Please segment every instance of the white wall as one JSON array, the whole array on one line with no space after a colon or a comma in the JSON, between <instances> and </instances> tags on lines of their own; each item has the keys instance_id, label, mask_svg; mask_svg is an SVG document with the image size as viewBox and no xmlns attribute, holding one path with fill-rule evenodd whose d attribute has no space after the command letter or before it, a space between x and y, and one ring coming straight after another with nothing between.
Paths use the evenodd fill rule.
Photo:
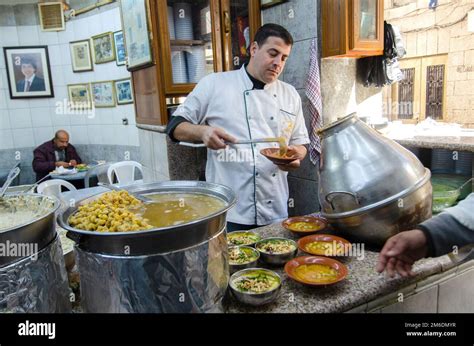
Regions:
<instances>
[{"instance_id":1,"label":"white wall","mask_svg":"<svg viewBox=\"0 0 474 346\"><path fill-rule=\"evenodd\" d=\"M135 125L135 117L133 104L117 106L112 108L96 108L96 116L91 119L84 115L72 115L56 114L56 102L64 102L67 97L67 84L82 83L126 78L131 77L125 66L117 66L115 61L103 64L94 65L94 70L90 72L73 73L71 64L69 42L86 39L105 32L121 30L120 14L118 6L87 17L81 16L66 23L66 30L58 32L43 32L38 25L32 26L0 26L0 149L14 149L34 147L52 138L55 131L62 128L70 132L72 144L92 144L125 145L138 146L138 131ZM29 45L47 45L49 54L55 98L27 99L19 99L11 100L9 95L6 70L2 46L26 46ZM128 126L122 125L122 120L125 116L130 121Z\"/></svg>"}]
</instances>

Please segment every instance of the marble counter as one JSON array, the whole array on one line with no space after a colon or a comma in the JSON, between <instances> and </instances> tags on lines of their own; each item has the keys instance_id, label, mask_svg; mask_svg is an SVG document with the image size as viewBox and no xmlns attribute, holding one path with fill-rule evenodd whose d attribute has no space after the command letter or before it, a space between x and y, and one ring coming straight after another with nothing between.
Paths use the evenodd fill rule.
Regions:
<instances>
[{"instance_id":1,"label":"marble counter","mask_svg":"<svg viewBox=\"0 0 474 346\"><path fill-rule=\"evenodd\" d=\"M241 304L228 294L224 301L225 311L229 313L331 313L344 312L389 295L395 295L399 292L404 292L415 289L417 283L429 276L448 270L454 266L447 256L421 260L414 266L415 278L404 278L396 277L392 279L376 272L377 252L365 250L363 259L354 257L339 259L349 268L349 274L345 280L331 286L315 287L308 287L300 284L288 278L282 267L278 268L262 266L276 271L282 278L282 287L280 297L276 302L260 307L251 307ZM293 239L298 238L286 230L279 224L275 224L254 230L263 237L270 237L281 236Z\"/></svg>"},{"instance_id":2,"label":"marble counter","mask_svg":"<svg viewBox=\"0 0 474 346\"><path fill-rule=\"evenodd\" d=\"M398 143L404 146L408 146L415 147L433 149L442 149L462 151L474 152L474 137L463 136L459 137L424 137L404 138L403 139L391 138Z\"/></svg>"}]
</instances>

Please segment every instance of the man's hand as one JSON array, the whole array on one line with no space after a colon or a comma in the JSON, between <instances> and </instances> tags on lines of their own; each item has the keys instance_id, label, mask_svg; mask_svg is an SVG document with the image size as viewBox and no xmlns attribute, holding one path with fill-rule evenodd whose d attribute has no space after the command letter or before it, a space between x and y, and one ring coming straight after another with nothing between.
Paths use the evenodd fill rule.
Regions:
<instances>
[{"instance_id":1,"label":"man's hand","mask_svg":"<svg viewBox=\"0 0 474 346\"><path fill-rule=\"evenodd\" d=\"M203 126L202 132L201 139L206 146L210 149L217 150L221 149L225 149L227 146L224 141L227 141L232 143L236 142L236 138L235 138L227 133L222 129L208 126Z\"/></svg>"},{"instance_id":2,"label":"man's hand","mask_svg":"<svg viewBox=\"0 0 474 346\"><path fill-rule=\"evenodd\" d=\"M414 230L401 232L398 234L388 239L379 255L377 266L376 268L378 272L382 272L386 269L389 276L393 278L397 271L402 277L406 277L414 275L411 269L414 262L427 256L428 250L426 235L420 230Z\"/></svg>"},{"instance_id":3,"label":"man's hand","mask_svg":"<svg viewBox=\"0 0 474 346\"><path fill-rule=\"evenodd\" d=\"M295 158L295 160L285 165L278 165L278 168L283 171L292 171L297 169L301 167L301 163L304 159L306 157L307 151L306 147L302 145L298 145L300 146L288 146L288 153L292 154Z\"/></svg>"},{"instance_id":4,"label":"man's hand","mask_svg":"<svg viewBox=\"0 0 474 346\"><path fill-rule=\"evenodd\" d=\"M69 162L70 166L75 167L77 166L77 161L76 160L72 160Z\"/></svg>"},{"instance_id":5,"label":"man's hand","mask_svg":"<svg viewBox=\"0 0 474 346\"><path fill-rule=\"evenodd\" d=\"M66 168L70 167L70 166L68 162L58 161L59 162L55 162L56 167L62 167Z\"/></svg>"}]
</instances>

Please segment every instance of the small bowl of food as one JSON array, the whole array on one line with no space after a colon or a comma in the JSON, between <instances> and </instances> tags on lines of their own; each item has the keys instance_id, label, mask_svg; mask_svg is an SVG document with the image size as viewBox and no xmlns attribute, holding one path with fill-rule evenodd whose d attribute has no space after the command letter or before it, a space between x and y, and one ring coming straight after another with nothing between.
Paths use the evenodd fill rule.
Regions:
<instances>
[{"instance_id":1,"label":"small bowl of food","mask_svg":"<svg viewBox=\"0 0 474 346\"><path fill-rule=\"evenodd\" d=\"M296 242L292 240L284 238L268 238L258 242L255 247L260 253L260 259L265 262L272 265L282 265L296 256L298 250Z\"/></svg>"},{"instance_id":2,"label":"small bowl of food","mask_svg":"<svg viewBox=\"0 0 474 346\"><path fill-rule=\"evenodd\" d=\"M297 159L295 150L288 150L286 153L282 153L280 149L278 148L265 148L260 151L260 153L275 164L278 165L285 165L290 163L296 160Z\"/></svg>"},{"instance_id":3,"label":"small bowl of food","mask_svg":"<svg viewBox=\"0 0 474 346\"><path fill-rule=\"evenodd\" d=\"M312 255L321 256L331 257L338 256L344 256L348 253L351 248L351 243L343 238L331 235L321 234L317 234L304 237L298 240L298 246L301 251L308 253Z\"/></svg>"},{"instance_id":4,"label":"small bowl of food","mask_svg":"<svg viewBox=\"0 0 474 346\"><path fill-rule=\"evenodd\" d=\"M313 256L304 256L290 260L285 266L285 271L290 278L300 283L311 286L320 286L334 284L344 279L348 273L347 267L335 259L325 257Z\"/></svg>"},{"instance_id":5,"label":"small bowl of food","mask_svg":"<svg viewBox=\"0 0 474 346\"><path fill-rule=\"evenodd\" d=\"M234 246L229 248L229 264L230 272L234 273L240 270L248 268L255 267L260 256L259 252L253 248L248 246Z\"/></svg>"},{"instance_id":6,"label":"small bowl of food","mask_svg":"<svg viewBox=\"0 0 474 346\"><path fill-rule=\"evenodd\" d=\"M321 231L327 228L328 224L327 220L323 218L319 217L311 216L301 216L299 217L293 217L289 218L282 222L282 226L286 229L298 235L306 235Z\"/></svg>"},{"instance_id":7,"label":"small bowl of food","mask_svg":"<svg viewBox=\"0 0 474 346\"><path fill-rule=\"evenodd\" d=\"M281 279L279 275L271 270L256 268L249 268L237 272L232 275L229 282L230 289L235 298L242 303L254 306L258 306L270 303L274 301L278 298L281 288Z\"/></svg>"},{"instance_id":8,"label":"small bowl of food","mask_svg":"<svg viewBox=\"0 0 474 346\"><path fill-rule=\"evenodd\" d=\"M237 231L233 232L227 233L227 240L228 246L252 246L261 240L261 236L254 232L250 231Z\"/></svg>"},{"instance_id":9,"label":"small bowl of food","mask_svg":"<svg viewBox=\"0 0 474 346\"><path fill-rule=\"evenodd\" d=\"M75 167L78 172L80 172L87 171L89 168L87 164L77 164L79 165L75 165L77 166Z\"/></svg>"}]
</instances>

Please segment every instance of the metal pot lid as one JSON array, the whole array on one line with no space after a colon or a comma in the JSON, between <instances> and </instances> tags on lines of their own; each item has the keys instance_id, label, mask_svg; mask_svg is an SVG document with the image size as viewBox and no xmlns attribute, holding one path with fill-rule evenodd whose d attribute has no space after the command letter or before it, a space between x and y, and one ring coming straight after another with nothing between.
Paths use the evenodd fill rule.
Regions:
<instances>
[{"instance_id":1,"label":"metal pot lid","mask_svg":"<svg viewBox=\"0 0 474 346\"><path fill-rule=\"evenodd\" d=\"M328 126L321 131L322 141L322 151L320 163L319 186L319 200L323 211L327 214L338 214L372 206L397 197L406 193L426 180L427 173L425 168L416 156L391 139L385 137L361 121L354 114Z\"/></svg>"},{"instance_id":2,"label":"metal pot lid","mask_svg":"<svg viewBox=\"0 0 474 346\"><path fill-rule=\"evenodd\" d=\"M70 226L67 219L76 212L79 206L100 197L103 193L78 201L75 205L68 208L58 216L58 222L60 226L68 231L67 236L75 241L81 249L95 253L123 256L131 256L167 253L181 250L195 246L205 242L222 232L226 224L226 212L236 204L236 197L232 189L222 185L197 181L171 181L136 185L123 188L131 192L145 195L159 193L198 193L213 196L221 199L226 203L225 207L210 215L190 222L178 225L141 231L127 232L100 232L80 230Z\"/></svg>"}]
</instances>

